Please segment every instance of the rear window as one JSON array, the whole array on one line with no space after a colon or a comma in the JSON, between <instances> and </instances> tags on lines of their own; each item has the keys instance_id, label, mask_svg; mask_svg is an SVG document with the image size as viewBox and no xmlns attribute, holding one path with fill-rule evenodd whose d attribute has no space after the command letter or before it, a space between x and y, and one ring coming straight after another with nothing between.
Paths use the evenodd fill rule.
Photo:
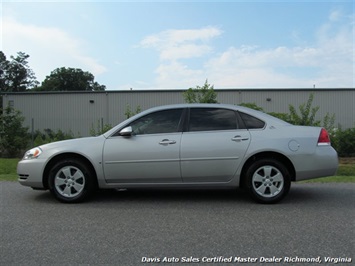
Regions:
<instances>
[{"instance_id":1,"label":"rear window","mask_svg":"<svg viewBox=\"0 0 355 266\"><path fill-rule=\"evenodd\" d=\"M261 129L265 127L265 122L253 116L240 112L239 113L247 129Z\"/></svg>"}]
</instances>

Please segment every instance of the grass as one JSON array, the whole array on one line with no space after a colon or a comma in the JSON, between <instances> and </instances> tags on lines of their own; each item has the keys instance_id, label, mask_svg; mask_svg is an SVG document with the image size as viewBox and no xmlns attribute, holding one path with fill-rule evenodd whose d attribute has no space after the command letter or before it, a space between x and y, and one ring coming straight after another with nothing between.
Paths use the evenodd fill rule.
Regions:
<instances>
[{"instance_id":1,"label":"grass","mask_svg":"<svg viewBox=\"0 0 355 266\"><path fill-rule=\"evenodd\" d=\"M0 181L16 181L17 179L16 167L19 160L20 159L7 159L1 158L0 161Z\"/></svg>"},{"instance_id":2,"label":"grass","mask_svg":"<svg viewBox=\"0 0 355 266\"><path fill-rule=\"evenodd\" d=\"M339 183L355 183L355 158L340 158L340 162L338 171L336 176L327 177L314 179L311 180L301 181L303 183L334 183L332 182ZM19 159L8 159L0 158L0 181L17 181L17 177L16 168Z\"/></svg>"}]
</instances>

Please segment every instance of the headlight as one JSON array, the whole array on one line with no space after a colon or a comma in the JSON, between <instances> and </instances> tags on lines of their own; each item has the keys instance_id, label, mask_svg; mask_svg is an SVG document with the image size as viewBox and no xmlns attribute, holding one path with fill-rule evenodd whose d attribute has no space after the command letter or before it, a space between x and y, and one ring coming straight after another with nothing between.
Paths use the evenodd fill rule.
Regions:
<instances>
[{"instance_id":1,"label":"headlight","mask_svg":"<svg viewBox=\"0 0 355 266\"><path fill-rule=\"evenodd\" d=\"M42 152L42 151L39 147L35 147L37 148L34 148L26 152L23 158L23 160L33 159L38 157Z\"/></svg>"}]
</instances>

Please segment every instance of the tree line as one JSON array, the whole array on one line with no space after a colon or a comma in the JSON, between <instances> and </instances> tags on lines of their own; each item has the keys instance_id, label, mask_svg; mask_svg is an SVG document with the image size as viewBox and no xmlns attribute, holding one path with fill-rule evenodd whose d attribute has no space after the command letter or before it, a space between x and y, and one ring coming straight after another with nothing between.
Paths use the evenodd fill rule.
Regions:
<instances>
[{"instance_id":1,"label":"tree line","mask_svg":"<svg viewBox=\"0 0 355 266\"><path fill-rule=\"evenodd\" d=\"M62 67L57 68L54 70L40 83L37 79L33 70L29 66L28 59L30 56L23 52L18 52L16 56L11 55L9 59L8 59L3 51L0 51L0 92L15 92L38 91L102 91L106 89L106 85L101 85L95 81L94 75L87 71L78 68Z\"/></svg>"}]
</instances>

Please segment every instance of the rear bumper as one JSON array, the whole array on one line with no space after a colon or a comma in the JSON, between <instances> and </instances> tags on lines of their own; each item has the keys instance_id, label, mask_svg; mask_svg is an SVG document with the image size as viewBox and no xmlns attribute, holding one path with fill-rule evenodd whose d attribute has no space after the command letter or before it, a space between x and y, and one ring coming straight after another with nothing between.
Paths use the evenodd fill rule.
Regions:
<instances>
[{"instance_id":1,"label":"rear bumper","mask_svg":"<svg viewBox=\"0 0 355 266\"><path fill-rule=\"evenodd\" d=\"M304 158L298 158L296 166L295 164L296 172L296 181L310 179L335 175L338 168L338 157L336 152L333 147L329 146L318 146L316 149L315 154L307 156L307 155L301 156Z\"/></svg>"}]
</instances>

